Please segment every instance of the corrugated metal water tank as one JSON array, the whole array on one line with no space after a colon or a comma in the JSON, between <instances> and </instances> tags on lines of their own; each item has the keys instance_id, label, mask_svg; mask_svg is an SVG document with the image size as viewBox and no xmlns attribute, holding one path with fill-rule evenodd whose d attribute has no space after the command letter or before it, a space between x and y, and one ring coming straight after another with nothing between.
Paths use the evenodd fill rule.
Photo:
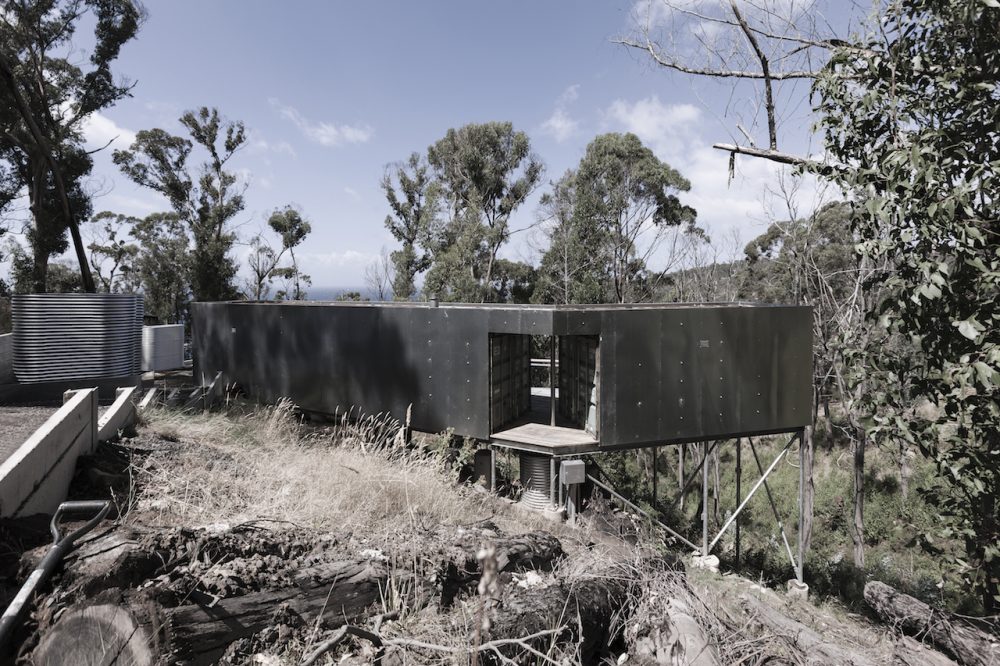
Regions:
<instances>
[{"instance_id":1,"label":"corrugated metal water tank","mask_svg":"<svg viewBox=\"0 0 1000 666\"><path fill-rule=\"evenodd\" d=\"M182 368L184 364L184 327L181 323L174 325L144 326L142 333L142 371L162 371Z\"/></svg>"},{"instance_id":2,"label":"corrugated metal water tank","mask_svg":"<svg viewBox=\"0 0 1000 666\"><path fill-rule=\"evenodd\" d=\"M17 382L26 384L90 378L134 376L140 373L143 306L142 296L127 294L26 294L12 296L13 334L13 367Z\"/></svg>"}]
</instances>

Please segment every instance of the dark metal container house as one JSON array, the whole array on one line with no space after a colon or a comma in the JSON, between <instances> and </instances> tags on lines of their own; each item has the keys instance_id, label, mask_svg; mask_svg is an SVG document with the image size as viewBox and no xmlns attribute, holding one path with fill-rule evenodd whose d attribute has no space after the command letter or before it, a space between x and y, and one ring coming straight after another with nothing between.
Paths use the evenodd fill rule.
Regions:
<instances>
[{"instance_id":1,"label":"dark metal container house","mask_svg":"<svg viewBox=\"0 0 1000 666\"><path fill-rule=\"evenodd\" d=\"M482 305L414 303L225 303L193 303L193 349L197 370L205 377L221 371L225 380L268 402L287 396L305 410L328 413L355 407L367 413L388 412L401 419L411 405L411 427L430 432L452 429L455 434L558 455L796 431L811 424L812 328L809 307L748 304L672 304L561 306ZM531 335L552 339L553 389L547 403L531 385Z\"/></svg>"}]
</instances>

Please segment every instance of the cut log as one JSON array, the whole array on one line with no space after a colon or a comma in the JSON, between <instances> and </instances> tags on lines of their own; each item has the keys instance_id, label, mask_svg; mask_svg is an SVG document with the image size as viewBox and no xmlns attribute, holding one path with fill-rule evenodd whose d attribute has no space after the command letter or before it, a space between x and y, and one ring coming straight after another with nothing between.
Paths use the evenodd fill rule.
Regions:
<instances>
[{"instance_id":1,"label":"cut log","mask_svg":"<svg viewBox=\"0 0 1000 666\"><path fill-rule=\"evenodd\" d=\"M957 666L956 662L942 654L925 646L908 636L903 636L896 643L893 655L893 666Z\"/></svg>"},{"instance_id":2,"label":"cut log","mask_svg":"<svg viewBox=\"0 0 1000 666\"><path fill-rule=\"evenodd\" d=\"M629 615L631 600L635 598L630 589L629 579L618 572L608 572L603 575L569 581L562 581L546 586L512 589L499 606L489 639L523 637L562 627L563 631L558 637L560 641L574 640L578 642L580 658L586 663L598 663L602 654L621 628L619 622ZM550 635L538 641L533 647L544 652L555 639ZM521 649L511 646L511 657L516 659Z\"/></svg>"},{"instance_id":3,"label":"cut log","mask_svg":"<svg viewBox=\"0 0 1000 666\"><path fill-rule=\"evenodd\" d=\"M719 666L720 662L715 650L700 625L691 614L687 604L678 599L670 599L664 604L658 604L659 614L655 617L647 616L640 620L641 626L635 628L635 637L630 641L629 662L644 666Z\"/></svg>"},{"instance_id":4,"label":"cut log","mask_svg":"<svg viewBox=\"0 0 1000 666\"><path fill-rule=\"evenodd\" d=\"M882 582L874 581L865 584L864 599L884 621L908 634L930 643L965 666L986 666L1000 664L1000 639L976 628L951 614L937 610L916 598L902 593Z\"/></svg>"},{"instance_id":5,"label":"cut log","mask_svg":"<svg viewBox=\"0 0 1000 666\"><path fill-rule=\"evenodd\" d=\"M149 655L164 662L183 664L213 664L231 642L264 629L278 608L288 608L310 623L321 617L325 624L335 626L366 615L366 611L382 598L388 576L384 568L367 561L346 561L319 565L302 570L295 576L295 587L167 608L152 602L141 592L119 592L117 602L107 593L100 599L71 608L45 633L33 655L33 662L55 666L85 663L79 659L82 653L108 654L108 646L121 650L122 661L106 660L102 663L145 664Z\"/></svg>"},{"instance_id":6,"label":"cut log","mask_svg":"<svg viewBox=\"0 0 1000 666\"><path fill-rule=\"evenodd\" d=\"M480 536L466 537L457 543L458 552L452 555L443 565L441 574L442 584L442 605L447 607L463 592L471 591L477 585L482 572L481 563L476 556L483 544L488 543L493 547L496 554L498 573L531 570L549 570L564 554L560 541L554 536L546 532L530 532L509 537L488 538Z\"/></svg>"},{"instance_id":7,"label":"cut log","mask_svg":"<svg viewBox=\"0 0 1000 666\"><path fill-rule=\"evenodd\" d=\"M834 644L814 630L782 613L754 596L748 594L741 596L741 602L746 610L751 614L753 620L766 627L777 636L784 639L793 647L803 654L807 664L822 664L828 666L875 666L875 662L865 655Z\"/></svg>"}]
</instances>

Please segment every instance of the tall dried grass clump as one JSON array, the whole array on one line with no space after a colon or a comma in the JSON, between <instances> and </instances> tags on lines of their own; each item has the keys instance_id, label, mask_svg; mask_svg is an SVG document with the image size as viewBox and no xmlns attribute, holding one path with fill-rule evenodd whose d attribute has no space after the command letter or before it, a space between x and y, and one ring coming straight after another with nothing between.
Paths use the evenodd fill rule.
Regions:
<instances>
[{"instance_id":1,"label":"tall dried grass clump","mask_svg":"<svg viewBox=\"0 0 1000 666\"><path fill-rule=\"evenodd\" d=\"M430 529L439 525L474 522L482 516L484 503L496 500L455 485L438 461L432 458L385 456L387 421L362 419L356 428L346 419L319 433L307 433L291 401L284 400L273 406L262 406L245 413L211 413L195 414L156 410L147 415L147 430L177 444L155 450L143 465L138 507L143 513L154 512L161 521L182 524L232 523L269 518L327 531L383 533L401 528Z\"/></svg>"}]
</instances>

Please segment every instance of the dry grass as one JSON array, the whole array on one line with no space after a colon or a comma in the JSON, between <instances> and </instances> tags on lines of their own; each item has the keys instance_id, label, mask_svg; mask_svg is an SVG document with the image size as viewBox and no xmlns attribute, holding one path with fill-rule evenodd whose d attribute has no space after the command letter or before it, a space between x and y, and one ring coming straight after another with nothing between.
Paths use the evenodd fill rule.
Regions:
<instances>
[{"instance_id":1,"label":"dry grass","mask_svg":"<svg viewBox=\"0 0 1000 666\"><path fill-rule=\"evenodd\" d=\"M635 615L618 618L626 636L666 613L667 604L680 602L701 625L724 663L759 663L791 656L779 638L754 628L733 602L750 581L695 573L686 585L682 578L648 564L656 548L653 537L644 534L636 547L594 529L575 529L459 483L442 458L429 454L411 455L397 448L392 437L394 424L382 418L338 419L333 426L317 430L301 425L292 404L285 402L269 407L198 414L158 410L147 412L139 443L153 450L136 469L140 488L131 518L145 523L192 526L223 523L231 525L264 519L288 522L319 531L348 536L377 548L388 544L412 553L433 546L435 535L442 527L472 525L489 519L507 534L543 529L559 536L569 556L543 578L545 582L582 580L615 565L633 582ZM468 663L467 643L480 620L481 599L471 598L444 612L432 607L405 607L408 594L387 592L383 611L403 610L399 619L382 628L383 638L422 642L440 646L442 650L409 649L421 663ZM863 624L811 606L790 613L826 635L880 658L886 655L886 644ZM573 663L578 657L559 650L573 648L565 644L546 656ZM295 650L299 656L315 646L312 639ZM405 572L409 565L403 561L395 563Z\"/></svg>"},{"instance_id":2,"label":"dry grass","mask_svg":"<svg viewBox=\"0 0 1000 666\"><path fill-rule=\"evenodd\" d=\"M305 436L289 402L239 415L193 414L156 410L146 415L147 429L155 435L181 443L180 452L167 451L154 453L145 471L138 507L146 514L154 513L161 524L237 523L264 518L285 521L323 531L378 532L397 528L402 524L416 530L443 524L463 524L480 520L492 499L454 486L437 460L387 460L340 441Z\"/></svg>"}]
</instances>

